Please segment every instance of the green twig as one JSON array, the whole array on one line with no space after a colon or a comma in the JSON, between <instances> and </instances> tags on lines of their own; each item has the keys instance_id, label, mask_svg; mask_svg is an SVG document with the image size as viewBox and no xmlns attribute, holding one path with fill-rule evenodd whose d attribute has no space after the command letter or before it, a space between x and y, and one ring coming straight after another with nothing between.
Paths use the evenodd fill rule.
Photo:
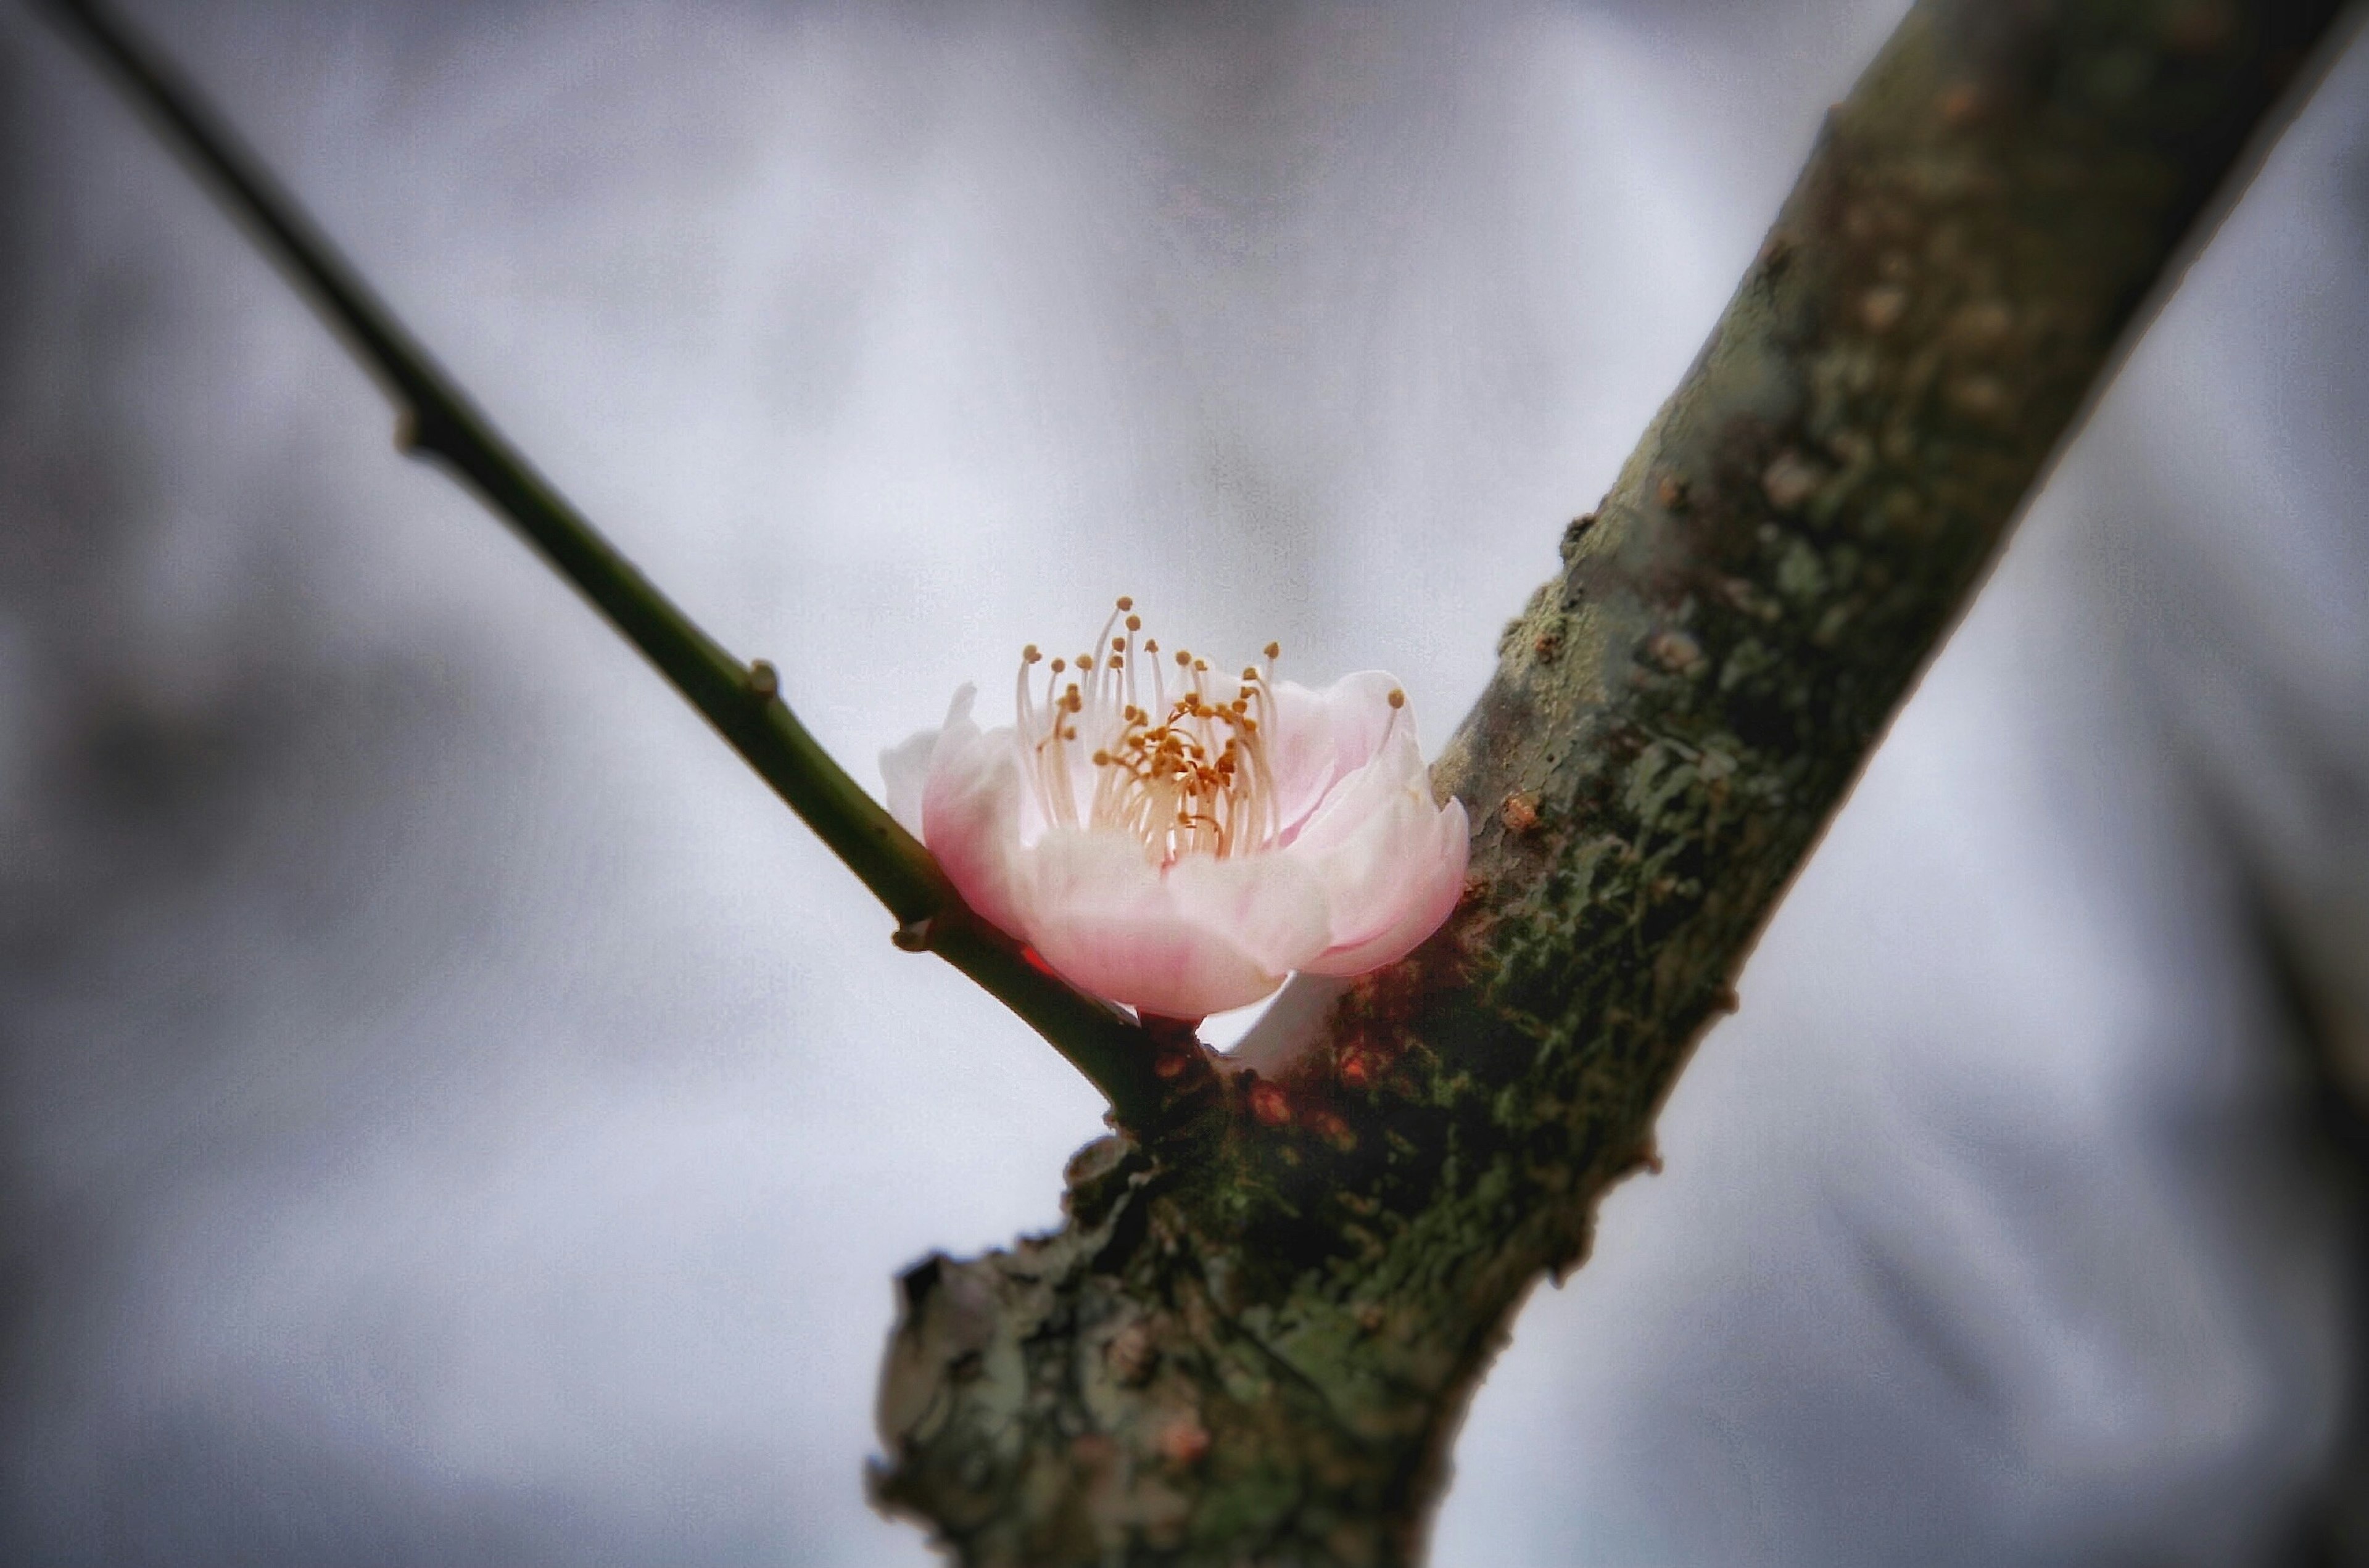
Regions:
<instances>
[{"instance_id":1,"label":"green twig","mask_svg":"<svg viewBox=\"0 0 2369 1568\"><path fill-rule=\"evenodd\" d=\"M927 850L838 766L780 698L774 669L762 661L744 666L661 593L555 491L470 402L196 91L119 18L87 0L44 0L44 7L106 64L170 144L189 160L399 405L397 444L409 453L441 460L511 524L633 644L852 870L899 921L898 946L936 952L1035 1027L1105 1095L1120 1122L1140 1127L1178 1097L1179 1086L1207 1070L1199 1057L1162 1056L1133 1017L1062 982L967 907Z\"/></svg>"}]
</instances>

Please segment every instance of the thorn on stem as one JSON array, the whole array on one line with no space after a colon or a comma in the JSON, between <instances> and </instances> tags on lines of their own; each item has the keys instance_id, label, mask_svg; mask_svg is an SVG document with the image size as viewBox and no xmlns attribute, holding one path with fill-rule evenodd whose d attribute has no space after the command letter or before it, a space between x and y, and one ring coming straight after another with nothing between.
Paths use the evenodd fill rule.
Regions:
<instances>
[{"instance_id":1,"label":"thorn on stem","mask_svg":"<svg viewBox=\"0 0 2369 1568\"><path fill-rule=\"evenodd\" d=\"M780 686L778 671L769 661L761 658L751 662L748 670L747 681L750 692L761 702L770 702L779 693Z\"/></svg>"},{"instance_id":2,"label":"thorn on stem","mask_svg":"<svg viewBox=\"0 0 2369 1568\"><path fill-rule=\"evenodd\" d=\"M891 934L892 944L901 951L916 953L928 951L933 936L933 917L926 917L899 925Z\"/></svg>"}]
</instances>

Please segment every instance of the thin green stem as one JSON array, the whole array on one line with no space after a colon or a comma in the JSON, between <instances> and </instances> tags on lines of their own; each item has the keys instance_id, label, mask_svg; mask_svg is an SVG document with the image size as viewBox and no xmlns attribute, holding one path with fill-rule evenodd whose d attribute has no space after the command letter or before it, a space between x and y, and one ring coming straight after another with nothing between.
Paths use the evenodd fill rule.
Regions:
<instances>
[{"instance_id":1,"label":"thin green stem","mask_svg":"<svg viewBox=\"0 0 2369 1568\"><path fill-rule=\"evenodd\" d=\"M256 156L155 51L104 7L83 0L46 0L45 7L104 63L172 146L184 155L399 406L398 444L411 453L441 460L512 525L629 640L899 921L898 945L936 952L1035 1027L1104 1094L1121 1123L1142 1127L1178 1097L1180 1058L1160 1053L1133 1017L1066 984L966 906L931 854L830 756L780 698L776 672L763 661L745 666L697 625L615 549L500 434L386 307ZM1206 1061L1195 1056L1193 1078L1207 1072Z\"/></svg>"}]
</instances>

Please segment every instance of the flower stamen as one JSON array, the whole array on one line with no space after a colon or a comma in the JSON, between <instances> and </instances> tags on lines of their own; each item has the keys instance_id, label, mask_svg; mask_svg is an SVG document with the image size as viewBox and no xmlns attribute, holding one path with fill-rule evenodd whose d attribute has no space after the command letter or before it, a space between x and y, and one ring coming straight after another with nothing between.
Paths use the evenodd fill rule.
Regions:
<instances>
[{"instance_id":1,"label":"flower stamen","mask_svg":"<svg viewBox=\"0 0 2369 1568\"><path fill-rule=\"evenodd\" d=\"M1074 662L1082 679L1060 682L1068 660L1052 659L1043 711L1036 706L1028 672L1041 658L1034 644L1024 649L1016 692L1019 732L1034 738L1029 776L1043 819L1051 826L1126 831L1142 844L1148 860L1164 868L1189 855L1230 856L1267 849L1280 831L1275 782L1260 724L1274 712L1273 666L1280 647L1266 645L1267 666L1245 665L1231 694L1219 701L1210 690L1210 662L1181 648L1172 656L1187 686L1172 699L1157 659L1151 659L1154 709L1139 706L1137 636L1143 624L1129 598L1121 598L1094 644L1107 652L1081 654ZM1146 657L1160 652L1156 639L1145 638L1139 647ZM1088 750L1070 752L1082 732Z\"/></svg>"}]
</instances>

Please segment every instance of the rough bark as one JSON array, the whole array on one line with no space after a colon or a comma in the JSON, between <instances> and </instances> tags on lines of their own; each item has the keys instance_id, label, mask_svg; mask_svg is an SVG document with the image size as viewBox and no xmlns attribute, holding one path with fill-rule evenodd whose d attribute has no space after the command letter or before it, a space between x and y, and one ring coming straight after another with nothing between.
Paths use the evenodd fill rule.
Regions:
<instances>
[{"instance_id":1,"label":"rough bark","mask_svg":"<svg viewBox=\"0 0 2369 1568\"><path fill-rule=\"evenodd\" d=\"M1653 1160L1653 1119L1696 1040L1735 1001L1732 983L1754 939L2141 314L2338 14L2335 3L2223 4L2204 0L1932 0L1918 6L1825 127L1806 170L1711 340L1599 507L1564 530L1562 569L1504 632L1498 673L1436 772L1478 823L1469 897L1448 926L1407 962L1335 994L1299 993L1250 1066L1236 1060L1159 1122L1092 1144L1070 1162L1063 1229L967 1263L933 1256L909 1272L882 1380L877 1500L921 1521L965 1563L1406 1563L1418 1559L1460 1413L1528 1288L1584 1258L1596 1203L1612 1182Z\"/></svg>"}]
</instances>

